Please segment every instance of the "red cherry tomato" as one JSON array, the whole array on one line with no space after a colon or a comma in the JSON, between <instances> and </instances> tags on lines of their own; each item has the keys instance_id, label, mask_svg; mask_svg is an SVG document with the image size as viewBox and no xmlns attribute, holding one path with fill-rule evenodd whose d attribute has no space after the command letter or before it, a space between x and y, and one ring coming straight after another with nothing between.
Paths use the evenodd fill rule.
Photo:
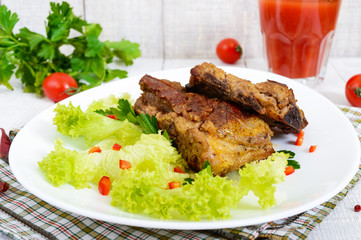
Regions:
<instances>
[{"instance_id":1,"label":"red cherry tomato","mask_svg":"<svg viewBox=\"0 0 361 240\"><path fill-rule=\"evenodd\" d=\"M45 78L42 84L42 87L45 94L48 98L55 102L58 102L70 96L68 93L74 93L77 91L74 89L78 88L78 85L75 79L69 75L65 73L57 72L58 73L53 73L49 75L49 76Z\"/></svg>"},{"instance_id":2,"label":"red cherry tomato","mask_svg":"<svg viewBox=\"0 0 361 240\"><path fill-rule=\"evenodd\" d=\"M227 38L222 40L218 43L216 51L217 55L223 62L231 64L235 63L242 55L242 49L239 44L238 41L232 38Z\"/></svg>"},{"instance_id":3,"label":"red cherry tomato","mask_svg":"<svg viewBox=\"0 0 361 240\"><path fill-rule=\"evenodd\" d=\"M346 97L350 104L356 107L361 107L361 73L350 78L346 84L345 91Z\"/></svg>"}]
</instances>

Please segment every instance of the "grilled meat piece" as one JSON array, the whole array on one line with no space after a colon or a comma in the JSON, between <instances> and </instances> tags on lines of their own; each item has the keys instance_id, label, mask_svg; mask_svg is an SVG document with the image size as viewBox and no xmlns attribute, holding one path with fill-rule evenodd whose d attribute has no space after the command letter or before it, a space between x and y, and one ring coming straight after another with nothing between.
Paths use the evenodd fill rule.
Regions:
<instances>
[{"instance_id":1,"label":"grilled meat piece","mask_svg":"<svg viewBox=\"0 0 361 240\"><path fill-rule=\"evenodd\" d=\"M165 129L173 140L178 150L191 168L195 171L199 171L207 160L211 165L213 174L218 175L222 175L239 168L247 162L268 158L267 157L274 152L270 139L273 133L268 124L256 115L241 111L239 108L225 101L207 98L206 96L195 93L187 93L185 89L180 83L157 79L146 74L140 81L140 85L143 92L136 102L134 108L137 113L145 113L156 116L158 123L160 129Z\"/></svg>"},{"instance_id":2,"label":"grilled meat piece","mask_svg":"<svg viewBox=\"0 0 361 240\"><path fill-rule=\"evenodd\" d=\"M231 74L227 74L222 70L210 63L203 63L191 69L191 75L189 83L187 86L188 91L204 94L209 97L213 97L231 101L243 108L255 110L275 131L286 133L297 133L301 130L306 127L308 123L302 110L297 106L293 91L284 84L269 80L265 82L254 84L247 80L239 78Z\"/></svg>"}]
</instances>

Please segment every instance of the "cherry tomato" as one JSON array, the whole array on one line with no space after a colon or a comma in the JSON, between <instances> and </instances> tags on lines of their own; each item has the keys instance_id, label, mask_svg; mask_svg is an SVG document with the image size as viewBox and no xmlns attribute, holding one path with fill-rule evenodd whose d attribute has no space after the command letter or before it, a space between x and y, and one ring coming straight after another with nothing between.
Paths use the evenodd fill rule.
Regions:
<instances>
[{"instance_id":1,"label":"cherry tomato","mask_svg":"<svg viewBox=\"0 0 361 240\"><path fill-rule=\"evenodd\" d=\"M53 73L44 79L42 86L44 92L47 97L55 102L58 102L70 96L69 93L74 93L76 92L76 88L78 88L78 85L75 79L69 75L65 73L57 72L58 73Z\"/></svg>"},{"instance_id":2,"label":"cherry tomato","mask_svg":"<svg viewBox=\"0 0 361 240\"><path fill-rule=\"evenodd\" d=\"M350 78L346 84L345 91L346 97L350 104L356 107L361 107L361 73Z\"/></svg>"},{"instance_id":3,"label":"cherry tomato","mask_svg":"<svg viewBox=\"0 0 361 240\"><path fill-rule=\"evenodd\" d=\"M235 63L242 55L242 49L238 41L232 38L227 38L222 40L218 43L216 51L217 55L223 62L231 64Z\"/></svg>"}]
</instances>

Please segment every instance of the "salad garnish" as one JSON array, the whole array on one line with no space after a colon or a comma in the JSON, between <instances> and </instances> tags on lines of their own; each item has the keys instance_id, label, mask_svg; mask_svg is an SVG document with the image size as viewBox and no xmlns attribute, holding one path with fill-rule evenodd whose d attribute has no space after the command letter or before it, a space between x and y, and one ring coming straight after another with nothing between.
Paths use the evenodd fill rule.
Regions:
<instances>
[{"instance_id":1,"label":"salad garnish","mask_svg":"<svg viewBox=\"0 0 361 240\"><path fill-rule=\"evenodd\" d=\"M186 162L169 140L160 131L146 135L141 125L130 121L137 119L129 108L120 115L120 110L114 111L118 106L120 102L131 107L129 97L123 96L127 101L111 96L94 102L84 111L78 106L74 106L71 102L67 105L58 104L55 110L54 122L59 132L74 139L70 141L65 137L57 138L54 149L38 163L47 180L56 187L65 184L73 185L77 189L91 187L102 193L107 193L109 187L108 195L111 199L111 205L127 212L147 214L153 217L164 219L181 219L185 220L218 219L230 218L232 208L242 208L242 198L246 196L251 192L258 198L258 207L265 209L276 205L276 185L285 179L285 168L290 154L282 152L275 152L267 159L248 163L237 171L223 177L213 175L210 163L206 161L203 166L202 170L197 173L191 171ZM93 146L98 146L102 152L87 153ZM107 117L107 110L117 115L117 120ZM113 149L118 144L121 148ZM257 202L252 207L257 207Z\"/></svg>"}]
</instances>

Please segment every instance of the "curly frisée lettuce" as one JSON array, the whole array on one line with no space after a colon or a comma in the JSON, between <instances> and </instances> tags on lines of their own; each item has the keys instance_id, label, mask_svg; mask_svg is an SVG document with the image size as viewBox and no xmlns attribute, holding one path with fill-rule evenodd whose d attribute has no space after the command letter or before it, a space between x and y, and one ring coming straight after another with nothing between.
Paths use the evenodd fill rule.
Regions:
<instances>
[{"instance_id":1,"label":"curly fris\u00e9e lettuce","mask_svg":"<svg viewBox=\"0 0 361 240\"><path fill-rule=\"evenodd\" d=\"M111 191L112 205L131 212L138 213L144 213L165 219L176 218L184 218L192 220L199 220L203 217L213 219L229 217L230 212L230 208L235 206L240 199L237 193L237 188L232 182L220 177L214 177L205 169L195 175L195 179L191 184L187 184L180 188L168 190L163 186L164 180L158 176L157 172L149 172L131 171L122 178L113 182Z\"/></svg>"},{"instance_id":2,"label":"curly fris\u00e9e lettuce","mask_svg":"<svg viewBox=\"0 0 361 240\"><path fill-rule=\"evenodd\" d=\"M97 183L102 176L107 176L112 180L121 178L124 171L119 168L119 159L125 159L132 163L132 169L141 172L145 172L149 171L156 172L158 176L166 180L175 179L182 180L179 175L170 171L171 164L175 165L183 163L181 157L174 147L171 146L169 141L160 135L156 134L149 134L151 135L142 134L139 141L132 145L123 146L119 151L114 151L112 147L117 140L113 138L104 140L96 144L101 148L102 152L89 154L88 150L78 151L65 148L61 139L57 139L55 143L55 148L45 157L38 164L40 168L45 174L47 178L55 187L67 183L72 185L77 188L90 187L89 183Z\"/></svg>"},{"instance_id":3,"label":"curly fris\u00e9e lettuce","mask_svg":"<svg viewBox=\"0 0 361 240\"><path fill-rule=\"evenodd\" d=\"M68 106L58 105L55 110L56 114L54 121L60 133L75 138L83 137L90 147L95 146L100 148L101 152L88 153L88 149L78 150L67 149L63 145L62 140L56 139L54 150L45 157L38 164L48 181L55 186L70 184L76 188L95 187L103 176L107 176L111 181L110 197L112 205L123 211L148 214L154 217L165 219L180 219L199 220L204 218L209 219L224 219L230 217L231 209L236 208L242 198L252 192L259 198L259 203L262 208L268 208L276 205L275 193L277 184L283 181L285 175L284 171L289 154L276 152L267 159L247 164L234 174L238 175L237 178L213 176L210 164L205 164L203 169L197 173L189 171L187 164L169 140L160 131L156 134L146 134L136 125L126 120L115 120L94 112L116 106L118 99L113 97L106 100L94 102L85 112L70 103ZM120 168L120 160L124 160L130 163L131 168L127 169ZM168 184L172 182L180 182L180 187L171 189ZM174 167L181 167L186 173L175 172ZM116 150L112 148L115 143L121 145L121 149Z\"/></svg>"},{"instance_id":4,"label":"curly fris\u00e9e lettuce","mask_svg":"<svg viewBox=\"0 0 361 240\"><path fill-rule=\"evenodd\" d=\"M106 157L101 161L99 169L98 176L106 175L112 180L121 179L131 171L137 171L141 173L150 172L155 172L158 178L163 179L162 186L164 189L169 181L174 180L180 181L183 179L181 175L172 171L172 167L179 165L186 167L186 165L181 156L168 140L159 134L142 134L139 140L133 145L128 145L123 147L118 151L113 151L110 147L114 144L108 144L109 148L105 148L102 142L97 145L102 148L102 152L98 155L104 155L115 152L118 155L114 158L110 157ZM123 170L119 168L119 159L125 160L131 163L131 170ZM184 175L188 177L188 174Z\"/></svg>"},{"instance_id":5,"label":"curly fris\u00e9e lettuce","mask_svg":"<svg viewBox=\"0 0 361 240\"><path fill-rule=\"evenodd\" d=\"M64 135L69 136L73 138L84 137L85 141L89 146L96 142L103 140L110 137L114 137L120 140L123 145L130 144L134 144L139 139L142 132L139 126L132 124L127 121L118 121L108 117L105 117L92 111L83 111L79 106L75 107L70 101L69 106L58 104L54 110L55 116L53 122L57 127L57 131ZM96 107L103 108L106 101L97 101L90 105L88 109ZM109 97L109 102L113 104L113 102Z\"/></svg>"},{"instance_id":6,"label":"curly fris\u00e9e lettuce","mask_svg":"<svg viewBox=\"0 0 361 240\"><path fill-rule=\"evenodd\" d=\"M283 153L275 153L266 160L263 160L253 164L247 164L244 169L238 171L242 179L238 182L225 177L213 176L209 165L201 171L194 175L194 181L190 184L185 184L180 188L170 190L166 190L162 185L163 180L158 176L156 172L146 172L145 174L138 171L132 171L112 183L111 198L112 196L112 205L134 213L144 213L165 219L176 218L184 218L192 220L199 220L203 218L212 219L222 219L230 217L231 208L236 208L239 201L251 191L259 198L259 204L264 208L268 208L276 205L276 200L274 196L275 188L274 184L282 182L285 175L284 170L287 163L288 155ZM254 174L259 170L261 175Z\"/></svg>"},{"instance_id":7,"label":"curly fris\u00e9e lettuce","mask_svg":"<svg viewBox=\"0 0 361 240\"><path fill-rule=\"evenodd\" d=\"M62 140L57 139L55 145L55 149L52 151L44 158L38 164L40 168L45 174L46 178L55 186L59 186L67 183L72 185L76 188L80 188L89 187L89 182L93 181L94 174L97 172L99 159L94 154L91 158L84 152L78 152L74 150L67 149L63 147Z\"/></svg>"},{"instance_id":8,"label":"curly fris\u00e9e lettuce","mask_svg":"<svg viewBox=\"0 0 361 240\"><path fill-rule=\"evenodd\" d=\"M278 152L274 152L268 159L257 162L252 162L248 163L242 168L239 171L241 178L239 182L239 188L243 192L247 192L252 191L259 199L259 204L264 208L268 208L276 205L276 200L274 196L276 189L275 183L276 184L284 181L285 174L284 170L287 165L288 154Z\"/></svg>"}]
</instances>

